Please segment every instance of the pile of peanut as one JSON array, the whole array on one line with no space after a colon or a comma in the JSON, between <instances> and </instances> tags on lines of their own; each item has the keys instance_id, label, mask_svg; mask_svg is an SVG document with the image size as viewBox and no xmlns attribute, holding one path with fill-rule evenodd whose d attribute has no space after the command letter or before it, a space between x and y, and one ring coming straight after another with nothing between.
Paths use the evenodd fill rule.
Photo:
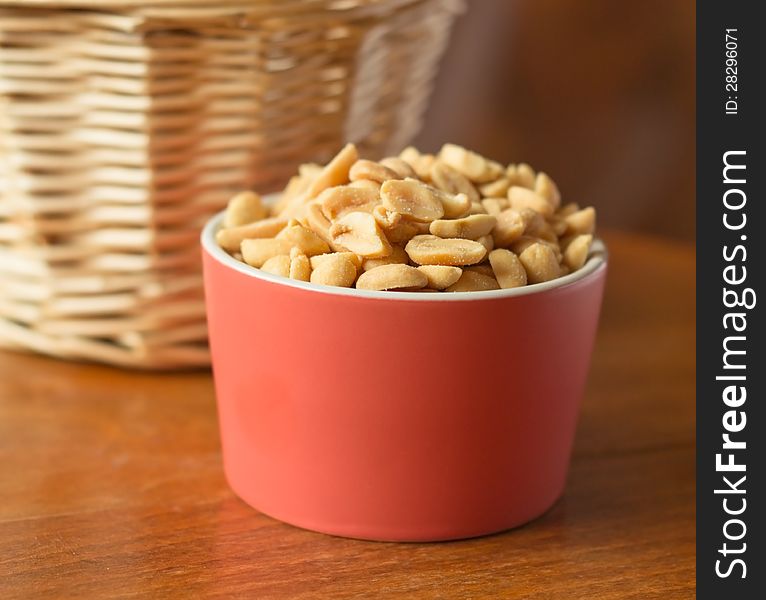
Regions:
<instances>
[{"instance_id":1,"label":"pile of peanut","mask_svg":"<svg viewBox=\"0 0 766 600\"><path fill-rule=\"evenodd\" d=\"M551 280L581 268L587 259L595 227L595 209L571 203L562 205L560 192L551 178L523 163L504 166L454 144L445 144L437 155L423 154L410 146L399 155L375 162L359 158L356 148L349 143L327 165L303 164L271 208L266 206L255 192L245 191L230 200L217 240L221 247L239 260L269 273L318 284L372 290L439 292L480 291L523 286Z\"/></svg>"}]
</instances>

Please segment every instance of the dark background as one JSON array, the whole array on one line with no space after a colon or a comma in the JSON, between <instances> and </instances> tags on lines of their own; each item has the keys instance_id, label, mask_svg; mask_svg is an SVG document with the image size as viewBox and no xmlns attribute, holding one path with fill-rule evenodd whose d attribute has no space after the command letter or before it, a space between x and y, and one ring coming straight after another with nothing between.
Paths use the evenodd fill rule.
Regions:
<instances>
[{"instance_id":1,"label":"dark background","mask_svg":"<svg viewBox=\"0 0 766 600\"><path fill-rule=\"evenodd\" d=\"M453 140L504 162L527 162L556 179L566 200L597 206L599 225L691 240L695 237L695 3L678 0L654 0L627 3L610 0L472 0L456 27L451 44L444 59L425 126L415 144L426 149L437 149L444 140Z\"/></svg>"}]
</instances>

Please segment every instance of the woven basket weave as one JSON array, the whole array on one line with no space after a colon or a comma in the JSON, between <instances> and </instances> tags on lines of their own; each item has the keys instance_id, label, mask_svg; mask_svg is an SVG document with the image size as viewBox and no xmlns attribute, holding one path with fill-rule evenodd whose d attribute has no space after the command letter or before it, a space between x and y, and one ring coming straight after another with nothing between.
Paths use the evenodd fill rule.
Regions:
<instances>
[{"instance_id":1,"label":"woven basket weave","mask_svg":"<svg viewBox=\"0 0 766 600\"><path fill-rule=\"evenodd\" d=\"M162 0L148 1L0 0L0 344L64 357L146 368L171 368L209 364L199 266L198 232L208 216L222 207L233 193L246 188L275 189L305 160L326 160L348 139L372 156L398 151L418 129L439 59L462 0Z\"/></svg>"}]
</instances>

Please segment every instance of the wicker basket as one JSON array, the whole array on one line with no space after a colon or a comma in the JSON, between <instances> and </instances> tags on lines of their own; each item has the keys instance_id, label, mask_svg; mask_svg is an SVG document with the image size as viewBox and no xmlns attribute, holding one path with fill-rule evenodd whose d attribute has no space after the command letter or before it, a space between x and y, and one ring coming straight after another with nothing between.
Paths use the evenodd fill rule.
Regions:
<instances>
[{"instance_id":1,"label":"wicker basket","mask_svg":"<svg viewBox=\"0 0 766 600\"><path fill-rule=\"evenodd\" d=\"M153 369L207 365L208 356L199 267L198 233L204 221L236 191L247 188L268 190L283 182L302 161L327 159L348 139L373 156L399 150L418 128L448 32L463 0L118 0L0 0L0 344L63 357Z\"/></svg>"}]
</instances>

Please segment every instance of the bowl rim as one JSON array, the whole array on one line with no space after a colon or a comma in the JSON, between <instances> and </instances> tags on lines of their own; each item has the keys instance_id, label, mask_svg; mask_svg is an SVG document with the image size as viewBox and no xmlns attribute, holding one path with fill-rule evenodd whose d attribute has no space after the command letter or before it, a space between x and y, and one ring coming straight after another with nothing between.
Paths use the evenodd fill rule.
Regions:
<instances>
[{"instance_id":1,"label":"bowl rim","mask_svg":"<svg viewBox=\"0 0 766 600\"><path fill-rule=\"evenodd\" d=\"M226 267L247 276L270 283L294 288L313 293L336 295L364 299L407 301L434 301L438 302L477 301L515 297L545 292L553 289L564 288L594 276L598 272L606 268L608 254L606 246L600 238L594 239L588 259L583 267L574 272L550 281L515 288L483 291L440 293L362 290L335 286L329 286L295 280L264 272L234 258L220 247L215 239L215 234L218 230L225 215L224 209L209 219L202 230L200 238L202 247L209 256Z\"/></svg>"}]
</instances>

